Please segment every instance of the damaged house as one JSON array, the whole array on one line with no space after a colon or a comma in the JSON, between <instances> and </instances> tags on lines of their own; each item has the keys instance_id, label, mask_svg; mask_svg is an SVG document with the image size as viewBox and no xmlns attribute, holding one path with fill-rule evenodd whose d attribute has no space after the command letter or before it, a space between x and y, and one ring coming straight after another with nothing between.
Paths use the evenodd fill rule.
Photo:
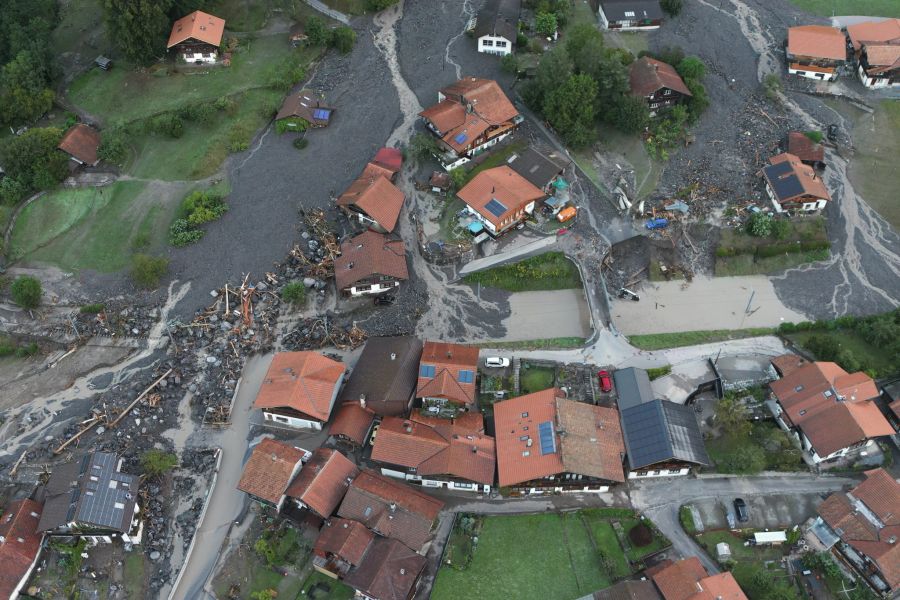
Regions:
<instances>
[{"instance_id":1,"label":"damaged house","mask_svg":"<svg viewBox=\"0 0 900 600\"><path fill-rule=\"evenodd\" d=\"M264 438L253 449L245 465L237 488L263 504L273 507L280 512L286 497L286 489L302 467L302 460L310 453L272 438Z\"/></svg>"},{"instance_id":2,"label":"damaged house","mask_svg":"<svg viewBox=\"0 0 900 600\"><path fill-rule=\"evenodd\" d=\"M404 194L385 175L368 170L355 180L346 191L337 198L336 203L350 218L369 228L381 233L390 233L395 229L404 203Z\"/></svg>"},{"instance_id":3,"label":"damaged house","mask_svg":"<svg viewBox=\"0 0 900 600\"><path fill-rule=\"evenodd\" d=\"M329 126L335 109L325 104L323 98L312 90L304 89L296 94L290 94L285 99L275 118L280 127L287 131L302 131L308 128L320 128Z\"/></svg>"},{"instance_id":4,"label":"damaged house","mask_svg":"<svg viewBox=\"0 0 900 600\"><path fill-rule=\"evenodd\" d=\"M297 428L320 430L329 417L344 378L345 368L343 364L312 351L278 352L273 359L252 407L263 410L264 420L269 423Z\"/></svg>"},{"instance_id":5,"label":"damaged house","mask_svg":"<svg viewBox=\"0 0 900 600\"><path fill-rule=\"evenodd\" d=\"M776 213L795 212L811 213L821 211L831 199L822 179L813 168L803 163L800 158L789 153L782 153L770 158L769 165L762 169L766 192Z\"/></svg>"},{"instance_id":6,"label":"damaged house","mask_svg":"<svg viewBox=\"0 0 900 600\"><path fill-rule=\"evenodd\" d=\"M334 263L335 282L337 289L345 295L354 297L384 293L400 286L400 282L409 279L404 242L399 239L394 239L374 231L368 230L340 244L341 255L335 258Z\"/></svg>"},{"instance_id":7,"label":"damaged house","mask_svg":"<svg viewBox=\"0 0 900 600\"><path fill-rule=\"evenodd\" d=\"M321 518L329 518L343 498L351 482L359 474L359 469L342 453L333 449L321 447L314 451L297 476L286 489L285 494L301 508L307 508Z\"/></svg>"}]
</instances>

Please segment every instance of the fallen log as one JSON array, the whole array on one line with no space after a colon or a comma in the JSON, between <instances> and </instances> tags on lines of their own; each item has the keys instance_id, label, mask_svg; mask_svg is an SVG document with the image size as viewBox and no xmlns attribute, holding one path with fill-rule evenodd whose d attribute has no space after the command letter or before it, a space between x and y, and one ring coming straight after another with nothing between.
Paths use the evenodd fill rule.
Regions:
<instances>
[{"instance_id":1,"label":"fallen log","mask_svg":"<svg viewBox=\"0 0 900 600\"><path fill-rule=\"evenodd\" d=\"M170 368L149 386L130 404L119 415L109 426L111 428L116 426L121 420L127 414L136 406L138 402L142 399L170 374L174 370Z\"/></svg>"}]
</instances>

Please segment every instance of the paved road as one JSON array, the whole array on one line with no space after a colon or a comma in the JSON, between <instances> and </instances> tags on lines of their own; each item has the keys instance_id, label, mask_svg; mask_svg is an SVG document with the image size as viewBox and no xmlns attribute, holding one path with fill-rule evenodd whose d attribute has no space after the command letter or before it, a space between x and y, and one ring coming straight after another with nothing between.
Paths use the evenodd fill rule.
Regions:
<instances>
[{"instance_id":1,"label":"paved road","mask_svg":"<svg viewBox=\"0 0 900 600\"><path fill-rule=\"evenodd\" d=\"M681 527L678 515L679 507L696 499L721 497L730 500L737 496L748 497L770 494L791 494L828 493L855 484L856 480L840 477L831 477L794 473L790 474L766 474L755 477L721 477L717 476L694 478L669 479L657 481L647 481L633 484L631 492L632 505L637 509L643 511L672 542L674 549L684 557L697 556L711 574L719 572L718 567Z\"/></svg>"},{"instance_id":2,"label":"paved road","mask_svg":"<svg viewBox=\"0 0 900 600\"><path fill-rule=\"evenodd\" d=\"M518 245L506 251L482 258L471 261L460 268L458 273L460 278L468 274L512 262L516 262L535 255L554 250L557 242L557 236L547 236L541 237L522 245Z\"/></svg>"}]
</instances>

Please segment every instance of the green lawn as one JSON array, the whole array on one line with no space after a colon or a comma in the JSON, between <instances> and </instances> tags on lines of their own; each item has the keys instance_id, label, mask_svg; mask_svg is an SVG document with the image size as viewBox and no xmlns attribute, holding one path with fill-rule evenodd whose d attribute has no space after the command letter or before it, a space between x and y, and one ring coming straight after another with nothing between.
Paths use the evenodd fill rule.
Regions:
<instances>
[{"instance_id":1,"label":"green lawn","mask_svg":"<svg viewBox=\"0 0 900 600\"><path fill-rule=\"evenodd\" d=\"M778 598L801 598L800 593L790 580L786 571L781 567L780 562L783 553L781 548L770 546L743 546L744 538L729 531L714 531L698 535L696 539L709 555L715 559L717 543L724 542L729 545L735 565L731 571L737 581L750 600L767 600L777 593L773 586L780 590ZM768 576L761 579L760 572L765 572ZM760 582L767 587L761 588Z\"/></svg>"},{"instance_id":2,"label":"green lawn","mask_svg":"<svg viewBox=\"0 0 900 600\"><path fill-rule=\"evenodd\" d=\"M139 551L133 551L128 553L124 562L124 584L127 596L133 598L138 598L143 595L143 591L145 579L145 571L144 554Z\"/></svg>"},{"instance_id":3,"label":"green lawn","mask_svg":"<svg viewBox=\"0 0 900 600\"><path fill-rule=\"evenodd\" d=\"M854 15L887 17L900 18L900 4L895 0L791 0L794 5L810 13L828 17Z\"/></svg>"},{"instance_id":4,"label":"green lawn","mask_svg":"<svg viewBox=\"0 0 900 600\"><path fill-rule=\"evenodd\" d=\"M735 455L746 456L748 452L757 452L761 450L765 459L764 471L799 471L805 469L805 465L800 457L799 451L785 432L778 427L773 421L762 421L754 424L749 435L745 437L733 435L726 433L718 438L711 439L706 442L706 449L714 465L714 469L724 473L729 471L718 468L720 464L725 464L730 460L735 462Z\"/></svg>"},{"instance_id":5,"label":"green lawn","mask_svg":"<svg viewBox=\"0 0 900 600\"><path fill-rule=\"evenodd\" d=\"M466 206L465 203L454 195L443 200L439 224L440 235L441 239L453 242L463 239L468 235L464 230L458 226L459 220L456 215Z\"/></svg>"},{"instance_id":6,"label":"green lawn","mask_svg":"<svg viewBox=\"0 0 900 600\"><path fill-rule=\"evenodd\" d=\"M297 597L309 598L312 600L350 600L354 595L354 590L341 582L318 572L314 572L302 583L302 594ZM310 593L310 588L317 585L319 586L315 593ZM286 595L285 597L292 600L293 596ZM327 586L327 590L322 588Z\"/></svg>"},{"instance_id":7,"label":"green lawn","mask_svg":"<svg viewBox=\"0 0 900 600\"><path fill-rule=\"evenodd\" d=\"M102 21L102 0L70 0L66 2L60 2L59 22L53 32L52 41L54 54L58 55L69 52L86 54L92 61L95 56L108 52L105 27L101 25Z\"/></svg>"},{"instance_id":8,"label":"green lawn","mask_svg":"<svg viewBox=\"0 0 900 600\"><path fill-rule=\"evenodd\" d=\"M276 0L214 0L208 3L204 10L225 20L228 32L249 32L259 30L265 26L268 15L272 8L281 8L283 2Z\"/></svg>"},{"instance_id":9,"label":"green lawn","mask_svg":"<svg viewBox=\"0 0 900 600\"><path fill-rule=\"evenodd\" d=\"M497 288L513 292L568 289L582 288L580 276L576 266L560 252L549 252L515 263L501 266L467 275L463 278L464 282L473 285L479 283L484 286Z\"/></svg>"},{"instance_id":10,"label":"green lawn","mask_svg":"<svg viewBox=\"0 0 900 600\"><path fill-rule=\"evenodd\" d=\"M806 263L828 259L830 255L828 248L820 248L816 246L829 243L824 217L799 218L788 221L790 228L789 235L780 240L769 237L755 237L748 234L741 229L722 229L717 254L714 272L716 276L740 276L760 274L771 274ZM765 254L777 247L785 250L773 256ZM731 254L725 256L718 254Z\"/></svg>"},{"instance_id":11,"label":"green lawn","mask_svg":"<svg viewBox=\"0 0 900 600\"><path fill-rule=\"evenodd\" d=\"M185 69L184 73L176 72L173 65L160 65L147 71L136 71L123 62L108 72L93 68L75 80L69 90L69 99L83 109L103 119L105 123L127 122L178 108L186 103L215 99L242 91L267 86L273 66L295 52L305 62L318 55L318 48L292 49L283 33L244 41L234 53L230 67L211 67L205 70Z\"/></svg>"},{"instance_id":12,"label":"green lawn","mask_svg":"<svg viewBox=\"0 0 900 600\"><path fill-rule=\"evenodd\" d=\"M555 378L555 369L546 367L538 367L532 366L526 369L524 364L520 374L520 387L522 394L527 394L547 389L553 387Z\"/></svg>"},{"instance_id":13,"label":"green lawn","mask_svg":"<svg viewBox=\"0 0 900 600\"><path fill-rule=\"evenodd\" d=\"M858 334L851 330L840 330L830 331L825 330L821 331L809 331L793 333L786 336L789 340L801 347L813 336L833 337L842 347L847 349L868 369L873 369L878 373L889 374L894 372L894 366L890 355L886 354L882 349L873 346L867 342Z\"/></svg>"},{"instance_id":14,"label":"green lawn","mask_svg":"<svg viewBox=\"0 0 900 600\"><path fill-rule=\"evenodd\" d=\"M628 338L629 342L636 347L645 350L656 350L709 343L727 340L767 335L774 335L775 329L771 328L749 328L734 330L708 330L653 334L633 335Z\"/></svg>"},{"instance_id":15,"label":"green lawn","mask_svg":"<svg viewBox=\"0 0 900 600\"><path fill-rule=\"evenodd\" d=\"M186 123L184 135L176 139L158 135L143 135L132 139L136 155L128 170L133 176L177 181L184 180L201 179L215 174L229 153L229 142L232 135L249 145L255 133L269 121L272 108L280 105L283 94L270 89L255 89L236 96L237 105L233 116L217 116L210 124Z\"/></svg>"},{"instance_id":16,"label":"green lawn","mask_svg":"<svg viewBox=\"0 0 900 600\"><path fill-rule=\"evenodd\" d=\"M129 264L131 245L143 234L150 237L150 245L158 247L170 219L171 208L158 203L159 199L154 197L145 202L135 203L145 184L139 182L126 181L100 188L60 189L49 193L30 204L19 216L11 238L11 253L14 258L55 264L65 269L92 269L103 272L117 271Z\"/></svg>"},{"instance_id":17,"label":"green lawn","mask_svg":"<svg viewBox=\"0 0 900 600\"><path fill-rule=\"evenodd\" d=\"M323 0L325 4L343 13L351 15L363 15L366 11L366 0Z\"/></svg>"},{"instance_id":18,"label":"green lawn","mask_svg":"<svg viewBox=\"0 0 900 600\"><path fill-rule=\"evenodd\" d=\"M535 350L536 349L556 349L579 348L585 346L587 339L579 337L563 337L561 338L552 338L522 341L500 342L487 342L475 344L483 348L510 349Z\"/></svg>"},{"instance_id":19,"label":"green lawn","mask_svg":"<svg viewBox=\"0 0 900 600\"><path fill-rule=\"evenodd\" d=\"M464 571L445 566L439 571L431 596L434 600L457 599L463 589L468 597L486 600L514 598L539 598L549 600L571 600L608 586L619 576L628 575L623 553L611 528L607 531L592 517L577 513L485 517L471 564ZM601 568L601 563L592 543L592 537L607 557L610 565L615 565L614 572Z\"/></svg>"},{"instance_id":20,"label":"green lawn","mask_svg":"<svg viewBox=\"0 0 900 600\"><path fill-rule=\"evenodd\" d=\"M514 154L522 151L527 148L528 144L523 140L519 140L510 143L492 151L485 159L467 173L465 180L466 184L470 181L479 173L485 170L506 164L508 159Z\"/></svg>"}]
</instances>

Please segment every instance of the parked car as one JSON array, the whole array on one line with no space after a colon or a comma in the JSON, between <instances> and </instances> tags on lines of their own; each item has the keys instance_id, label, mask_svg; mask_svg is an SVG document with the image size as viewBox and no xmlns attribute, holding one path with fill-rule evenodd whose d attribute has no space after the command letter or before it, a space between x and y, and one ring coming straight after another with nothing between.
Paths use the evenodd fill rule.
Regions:
<instances>
[{"instance_id":1,"label":"parked car","mask_svg":"<svg viewBox=\"0 0 900 600\"><path fill-rule=\"evenodd\" d=\"M374 297L373 302L375 306L388 306L393 304L395 300L393 296L383 295L385 296L379 295Z\"/></svg>"},{"instance_id":2,"label":"parked car","mask_svg":"<svg viewBox=\"0 0 900 600\"><path fill-rule=\"evenodd\" d=\"M663 229L668 226L668 218L656 218L646 221L645 228L649 230Z\"/></svg>"},{"instance_id":3,"label":"parked car","mask_svg":"<svg viewBox=\"0 0 900 600\"><path fill-rule=\"evenodd\" d=\"M744 523L749 520L749 514L747 506L745 502L742 498L736 498L733 503L735 511L738 521Z\"/></svg>"},{"instance_id":4,"label":"parked car","mask_svg":"<svg viewBox=\"0 0 900 600\"><path fill-rule=\"evenodd\" d=\"M598 377L600 388L602 392L607 393L612 391L612 383L611 378L609 372L605 370L598 371Z\"/></svg>"},{"instance_id":5,"label":"parked car","mask_svg":"<svg viewBox=\"0 0 900 600\"><path fill-rule=\"evenodd\" d=\"M565 222L575 217L577 213L577 208L570 206L561 210L557 215L557 220L560 222Z\"/></svg>"},{"instance_id":6,"label":"parked car","mask_svg":"<svg viewBox=\"0 0 900 600\"><path fill-rule=\"evenodd\" d=\"M487 357L484 362L485 367L498 368L507 367L510 365L510 361L508 358L500 357Z\"/></svg>"}]
</instances>

